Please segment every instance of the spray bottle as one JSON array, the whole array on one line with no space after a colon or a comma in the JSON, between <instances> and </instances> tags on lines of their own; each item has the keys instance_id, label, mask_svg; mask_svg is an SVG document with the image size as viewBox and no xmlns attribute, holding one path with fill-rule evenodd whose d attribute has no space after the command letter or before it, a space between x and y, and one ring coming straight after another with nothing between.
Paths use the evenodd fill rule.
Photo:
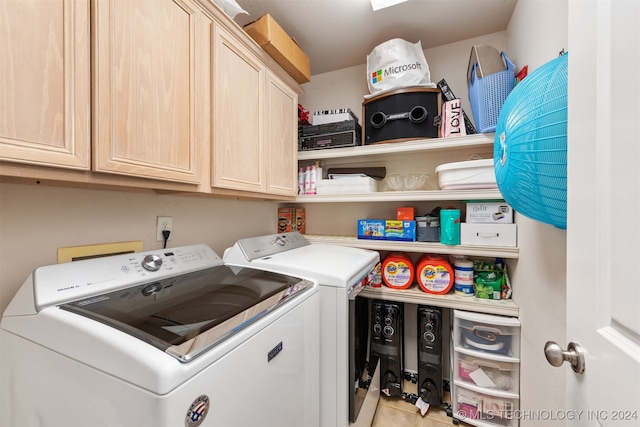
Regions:
<instances>
[{"instance_id":1,"label":"spray bottle","mask_svg":"<svg viewBox=\"0 0 640 427\"><path fill-rule=\"evenodd\" d=\"M323 170L320 161L316 161L315 163L316 177L316 188L318 184L323 178Z\"/></svg>"},{"instance_id":2,"label":"spray bottle","mask_svg":"<svg viewBox=\"0 0 640 427\"><path fill-rule=\"evenodd\" d=\"M300 195L304 195L305 193L305 170L301 167L300 169L299 167L298 178L298 194Z\"/></svg>"}]
</instances>

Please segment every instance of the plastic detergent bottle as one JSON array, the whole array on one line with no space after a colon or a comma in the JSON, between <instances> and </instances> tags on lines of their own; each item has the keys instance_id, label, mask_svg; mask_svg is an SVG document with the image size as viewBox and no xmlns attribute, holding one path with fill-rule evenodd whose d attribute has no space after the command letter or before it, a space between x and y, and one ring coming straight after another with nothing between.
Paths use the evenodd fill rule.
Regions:
<instances>
[{"instance_id":1,"label":"plastic detergent bottle","mask_svg":"<svg viewBox=\"0 0 640 427\"><path fill-rule=\"evenodd\" d=\"M316 161L315 163L316 177L316 188L318 183L319 182L323 179L323 170L320 161Z\"/></svg>"},{"instance_id":2,"label":"plastic detergent bottle","mask_svg":"<svg viewBox=\"0 0 640 427\"><path fill-rule=\"evenodd\" d=\"M307 166L306 168L305 175L305 194L308 195L312 194L311 191L311 166Z\"/></svg>"},{"instance_id":3,"label":"plastic detergent bottle","mask_svg":"<svg viewBox=\"0 0 640 427\"><path fill-rule=\"evenodd\" d=\"M399 289L406 289L412 285L415 277L415 268L412 261L406 253L390 253L384 260L382 264L382 275L383 281L388 288Z\"/></svg>"},{"instance_id":4,"label":"plastic detergent bottle","mask_svg":"<svg viewBox=\"0 0 640 427\"><path fill-rule=\"evenodd\" d=\"M380 288L382 285L382 266L380 262L378 262L374 268L369 274L370 284L371 287Z\"/></svg>"},{"instance_id":5,"label":"plastic detergent bottle","mask_svg":"<svg viewBox=\"0 0 640 427\"><path fill-rule=\"evenodd\" d=\"M310 168L309 177L310 175L310 189L308 194L315 195L317 190L316 189L316 170L315 165L311 165Z\"/></svg>"},{"instance_id":6,"label":"plastic detergent bottle","mask_svg":"<svg viewBox=\"0 0 640 427\"><path fill-rule=\"evenodd\" d=\"M426 254L418 259L416 271L418 284L424 292L435 294L446 294L451 288L454 282L454 273L450 264L443 257Z\"/></svg>"}]
</instances>

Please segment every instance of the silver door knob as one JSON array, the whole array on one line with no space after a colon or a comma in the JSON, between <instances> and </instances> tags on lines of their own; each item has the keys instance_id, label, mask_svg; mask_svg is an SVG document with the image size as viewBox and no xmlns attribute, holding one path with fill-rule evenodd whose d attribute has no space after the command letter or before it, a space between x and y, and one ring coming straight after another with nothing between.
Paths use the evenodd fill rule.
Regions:
<instances>
[{"instance_id":1,"label":"silver door knob","mask_svg":"<svg viewBox=\"0 0 640 427\"><path fill-rule=\"evenodd\" d=\"M570 362L572 368L576 373L583 374L585 369L585 359L584 352L580 345L573 342L568 343L567 350L563 350L558 344L552 341L548 341L545 345L544 350L547 361L553 366L558 367L562 365L566 361Z\"/></svg>"}]
</instances>

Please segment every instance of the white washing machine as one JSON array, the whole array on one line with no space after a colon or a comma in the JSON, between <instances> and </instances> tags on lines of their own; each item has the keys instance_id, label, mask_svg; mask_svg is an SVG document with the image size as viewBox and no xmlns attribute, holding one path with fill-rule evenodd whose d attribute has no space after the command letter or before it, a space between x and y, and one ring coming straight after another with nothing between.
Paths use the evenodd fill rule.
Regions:
<instances>
[{"instance_id":1,"label":"white washing machine","mask_svg":"<svg viewBox=\"0 0 640 427\"><path fill-rule=\"evenodd\" d=\"M0 426L147 426L151 427L244 426L319 426L319 287L317 282L250 268L230 268L223 265L221 258L204 244L185 247L114 256L41 267L31 274L5 311L0 324Z\"/></svg>"},{"instance_id":2,"label":"white washing machine","mask_svg":"<svg viewBox=\"0 0 640 427\"><path fill-rule=\"evenodd\" d=\"M357 296L363 286L367 285L376 271L380 260L378 252L355 248L322 244L312 244L297 231L238 240L231 248L226 249L223 258L226 265L247 266L317 281L320 287L320 425L328 427L338 427L352 424L366 426L371 425L379 397L379 376L376 369L378 360L367 360L368 343L368 300Z\"/></svg>"}]
</instances>

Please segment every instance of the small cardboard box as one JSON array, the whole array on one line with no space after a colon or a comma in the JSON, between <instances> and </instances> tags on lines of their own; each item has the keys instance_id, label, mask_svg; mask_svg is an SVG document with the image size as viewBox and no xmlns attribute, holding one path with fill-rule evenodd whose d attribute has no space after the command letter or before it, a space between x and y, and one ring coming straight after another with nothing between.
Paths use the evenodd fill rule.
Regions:
<instances>
[{"instance_id":1,"label":"small cardboard box","mask_svg":"<svg viewBox=\"0 0 640 427\"><path fill-rule=\"evenodd\" d=\"M478 64L476 71L476 76L480 78L503 71L507 68L500 52L492 46L481 45L477 45L472 47L468 66L467 75L468 78L474 64Z\"/></svg>"},{"instance_id":2,"label":"small cardboard box","mask_svg":"<svg viewBox=\"0 0 640 427\"><path fill-rule=\"evenodd\" d=\"M378 220L362 219L358 221L358 239L383 240L412 241L416 240L416 221L386 220Z\"/></svg>"},{"instance_id":3,"label":"small cardboard box","mask_svg":"<svg viewBox=\"0 0 640 427\"><path fill-rule=\"evenodd\" d=\"M305 234L306 230L306 217L305 208L301 208L297 207L296 209L295 207L295 231L297 231L301 233L301 234Z\"/></svg>"},{"instance_id":4,"label":"small cardboard box","mask_svg":"<svg viewBox=\"0 0 640 427\"><path fill-rule=\"evenodd\" d=\"M287 207L285 208L278 208L278 223L277 225L278 233L297 231L304 235L306 228L306 217L304 208L297 208Z\"/></svg>"},{"instance_id":5,"label":"small cardboard box","mask_svg":"<svg viewBox=\"0 0 640 427\"><path fill-rule=\"evenodd\" d=\"M252 38L280 65L299 83L305 83L310 81L310 65L309 58L295 41L295 40L288 35L273 18L270 14L266 14L257 20L244 26L244 30Z\"/></svg>"},{"instance_id":6,"label":"small cardboard box","mask_svg":"<svg viewBox=\"0 0 640 427\"><path fill-rule=\"evenodd\" d=\"M414 220L415 218L415 208L413 207L398 207L396 210L396 219L399 220Z\"/></svg>"},{"instance_id":7,"label":"small cardboard box","mask_svg":"<svg viewBox=\"0 0 640 427\"><path fill-rule=\"evenodd\" d=\"M466 205L466 223L501 223L508 224L513 223L513 209L505 202L468 202Z\"/></svg>"},{"instance_id":8,"label":"small cardboard box","mask_svg":"<svg viewBox=\"0 0 640 427\"><path fill-rule=\"evenodd\" d=\"M517 237L516 224L496 224L474 223L461 223L460 233L461 231L460 244L465 245L490 246L496 246L515 247L517 244Z\"/></svg>"},{"instance_id":9,"label":"small cardboard box","mask_svg":"<svg viewBox=\"0 0 640 427\"><path fill-rule=\"evenodd\" d=\"M278 208L277 229L279 233L283 233L288 232L295 231L295 219L294 221L295 213L295 208Z\"/></svg>"}]
</instances>

